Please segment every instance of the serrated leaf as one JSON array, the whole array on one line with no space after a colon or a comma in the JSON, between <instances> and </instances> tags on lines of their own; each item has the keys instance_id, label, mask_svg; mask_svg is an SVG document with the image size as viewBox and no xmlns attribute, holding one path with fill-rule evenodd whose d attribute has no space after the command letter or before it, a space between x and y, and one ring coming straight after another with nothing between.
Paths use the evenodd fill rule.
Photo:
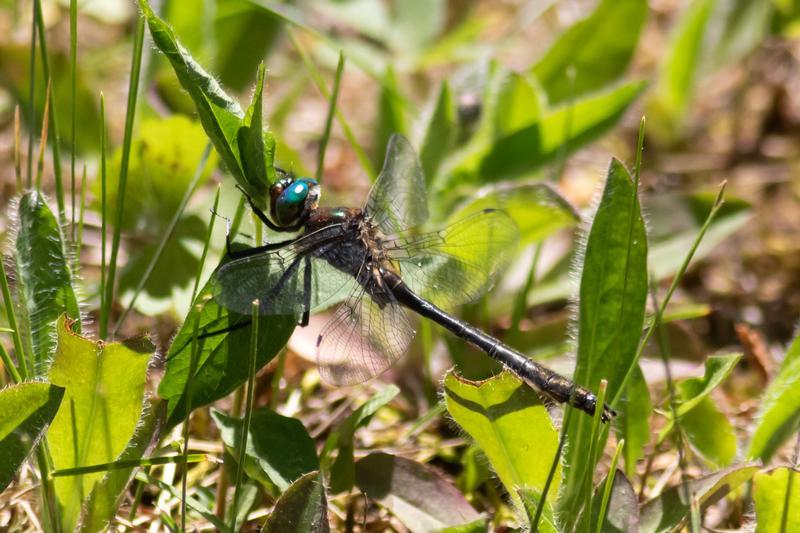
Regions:
<instances>
[{"instance_id":1,"label":"serrated leaf","mask_svg":"<svg viewBox=\"0 0 800 533\"><path fill-rule=\"evenodd\" d=\"M373 453L355 463L356 485L370 498L379 502L388 509L410 530L416 532L437 532L445 528L458 526L476 521L481 517L458 490L443 477L427 466L412 460L383 453Z\"/></svg>"},{"instance_id":2,"label":"serrated leaf","mask_svg":"<svg viewBox=\"0 0 800 533\"><path fill-rule=\"evenodd\" d=\"M48 361L54 352L56 343L56 322L63 313L76 320L72 326L80 333L80 312L72 284L72 275L60 226L41 194L35 191L29 191L20 198L18 209L18 230L15 242L17 278L17 296L23 308L23 314L27 319L33 354L35 375L46 373Z\"/></svg>"},{"instance_id":3,"label":"serrated leaf","mask_svg":"<svg viewBox=\"0 0 800 533\"><path fill-rule=\"evenodd\" d=\"M47 435L51 455L55 469L63 469L107 463L116 460L125 449L135 432L143 409L144 392L147 379L147 368L155 347L144 339L122 343L102 343L81 337L69 330L66 319L62 317L58 322L58 345L49 374L50 382L65 389L64 399ZM61 525L65 531L73 531L81 512L81 507L103 477L102 472L77 476L58 477L54 480L60 509Z\"/></svg>"},{"instance_id":4,"label":"serrated leaf","mask_svg":"<svg viewBox=\"0 0 800 533\"><path fill-rule=\"evenodd\" d=\"M44 382L28 382L11 386L0 390L0 493L10 484L22 464L34 448L56 414L63 397L64 389Z\"/></svg>"},{"instance_id":5,"label":"serrated leaf","mask_svg":"<svg viewBox=\"0 0 800 533\"><path fill-rule=\"evenodd\" d=\"M756 533L789 532L800 530L800 515L797 511L800 506L800 473L795 469L784 467L779 467L770 471L755 473L753 487L753 499L755 504L756 520Z\"/></svg>"},{"instance_id":6,"label":"serrated leaf","mask_svg":"<svg viewBox=\"0 0 800 533\"><path fill-rule=\"evenodd\" d=\"M641 508L640 513L641 533L657 533L673 531L686 521L690 510L690 504L685 498L684 487L676 486L670 488L657 497L648 501ZM739 486L753 477L759 469L758 465L750 463L727 468L688 482L689 493L697 502L701 512Z\"/></svg>"},{"instance_id":7,"label":"serrated leaf","mask_svg":"<svg viewBox=\"0 0 800 533\"><path fill-rule=\"evenodd\" d=\"M307 431L299 420L278 414L265 407L252 411L249 433L247 438L246 456L250 463L272 482L281 491L285 491L292 483L303 475L319 469L315 446ZM212 410L211 414L220 430L222 440L234 456L233 450L239 450L242 424L241 419L231 417L217 410Z\"/></svg>"},{"instance_id":8,"label":"serrated leaf","mask_svg":"<svg viewBox=\"0 0 800 533\"><path fill-rule=\"evenodd\" d=\"M458 377L451 372L446 376L444 385L445 405L456 423L468 434L483 451L497 474L517 504L521 504L517 490L523 488L533 489L542 492L558 447L558 436L547 411L537 393L506 372L482 382L471 382ZM559 466L551 484L547 497L549 502L554 500L559 488L560 470Z\"/></svg>"},{"instance_id":9,"label":"serrated leaf","mask_svg":"<svg viewBox=\"0 0 800 533\"><path fill-rule=\"evenodd\" d=\"M311 472L303 476L293 483L278 500L261 531L265 533L328 533L330 529L327 516L327 500L325 494L325 488L319 472Z\"/></svg>"},{"instance_id":10,"label":"serrated leaf","mask_svg":"<svg viewBox=\"0 0 800 533\"><path fill-rule=\"evenodd\" d=\"M587 239L581 275L578 316L578 351L574 381L596 392L602 378L608 381L607 396L609 400L615 398L634 360L643 327L647 292L647 237L634 182L622 163L614 159L610 165L604 190ZM588 488L584 476L593 471L598 457L590 457L592 418L579 413L571 419L567 432L569 445L565 457L567 486L561 501L563 512L571 516L576 516ZM602 450L604 442L596 448Z\"/></svg>"},{"instance_id":11,"label":"serrated leaf","mask_svg":"<svg viewBox=\"0 0 800 533\"><path fill-rule=\"evenodd\" d=\"M602 0L589 16L579 21L567 29L547 52L532 66L532 71L548 95L551 103L562 102L599 89L622 76L629 64L637 45L639 36L647 17L648 5L646 0ZM574 80L569 76L570 69L574 69Z\"/></svg>"},{"instance_id":12,"label":"serrated leaf","mask_svg":"<svg viewBox=\"0 0 800 533\"><path fill-rule=\"evenodd\" d=\"M168 402L166 427L172 427L182 421L186 413L186 386L191 366L193 329L199 313L196 371L192 379L192 403L190 410L210 403L227 395L246 381L248 374L246 359L250 351L251 327L251 317L234 313L221 306L212 297L211 280L199 293L192 308L169 348L166 360L166 370L158 389L159 396ZM268 363L286 344L296 325L296 317L263 315L259 317L257 360L257 370Z\"/></svg>"},{"instance_id":13,"label":"serrated leaf","mask_svg":"<svg viewBox=\"0 0 800 533\"><path fill-rule=\"evenodd\" d=\"M333 494L351 489L355 481L354 446L354 436L357 429L369 423L373 415L383 406L390 402L401 391L394 385L390 385L377 393L352 413L330 434L320 455L324 470L327 466L330 452L334 449L338 448L337 456L330 470L331 485L330 489Z\"/></svg>"},{"instance_id":14,"label":"serrated leaf","mask_svg":"<svg viewBox=\"0 0 800 533\"><path fill-rule=\"evenodd\" d=\"M780 370L768 387L764 394L757 418L758 422L749 445L748 458L758 458L765 462L769 461L777 450L800 426L800 336L797 336L788 349Z\"/></svg>"}]
</instances>

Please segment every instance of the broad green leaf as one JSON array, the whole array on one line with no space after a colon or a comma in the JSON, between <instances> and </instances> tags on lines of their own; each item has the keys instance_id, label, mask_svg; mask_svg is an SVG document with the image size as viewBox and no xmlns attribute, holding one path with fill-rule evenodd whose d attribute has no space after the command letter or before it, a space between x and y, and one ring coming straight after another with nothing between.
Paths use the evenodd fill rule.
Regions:
<instances>
[{"instance_id":1,"label":"broad green leaf","mask_svg":"<svg viewBox=\"0 0 800 533\"><path fill-rule=\"evenodd\" d=\"M765 462L769 461L782 443L797 431L800 426L800 336L797 336L788 349L780 370L768 387L763 397L757 418L757 425L751 439L747 456L754 459L758 458Z\"/></svg>"},{"instance_id":2,"label":"broad green leaf","mask_svg":"<svg viewBox=\"0 0 800 533\"><path fill-rule=\"evenodd\" d=\"M520 244L524 245L541 241L563 228L575 226L579 220L579 216L572 205L565 199L548 183L514 182L506 182L486 186L470 196L469 200L452 214L448 220L449 224L486 209L501 209L510 215L519 228Z\"/></svg>"},{"instance_id":3,"label":"broad green leaf","mask_svg":"<svg viewBox=\"0 0 800 533\"><path fill-rule=\"evenodd\" d=\"M247 185L245 189L252 198L259 199L259 204L267 205L267 195L270 184L276 181L275 171L273 165L275 142L273 135L264 133L262 122L262 97L265 80L265 68L263 64L259 67L255 91L241 127L238 132L237 137L244 174L244 179Z\"/></svg>"},{"instance_id":4,"label":"broad green leaf","mask_svg":"<svg viewBox=\"0 0 800 533\"><path fill-rule=\"evenodd\" d=\"M245 382L248 376L247 358L250 351L251 317L231 312L212 299L213 292L209 282L199 293L192 308L169 348L166 360L166 370L158 389L159 396L167 401L167 426L172 427L182 421L186 414L187 379L191 368L193 329L199 313L196 370L191 378L192 400L191 410L210 403L227 395ZM296 317L263 315L259 317L257 361L257 368L263 367L285 346L296 325Z\"/></svg>"},{"instance_id":5,"label":"broad green leaf","mask_svg":"<svg viewBox=\"0 0 800 533\"><path fill-rule=\"evenodd\" d=\"M537 122L542 114L543 100L540 89L532 81L517 73L512 72L507 74L500 84L496 97L497 99L491 117L486 118L492 120L492 134L495 139L501 139Z\"/></svg>"},{"instance_id":6,"label":"broad green leaf","mask_svg":"<svg viewBox=\"0 0 800 533\"><path fill-rule=\"evenodd\" d=\"M143 235L148 240L157 242L174 216L197 170L208 140L200 124L182 115L174 115L166 118L145 118L137 127L137 132L131 143L131 154L128 171L129 180L126 191L123 219L123 229ZM115 220L118 191L117 180L108 179L107 188L108 219ZM108 176L114 176L119 174L123 150L119 147L108 160ZM199 187L207 180L216 166L217 158L212 154L202 171ZM93 184L93 192L96 198L95 206L99 211L101 190L99 175ZM205 234L203 225L200 233Z\"/></svg>"},{"instance_id":7,"label":"broad green leaf","mask_svg":"<svg viewBox=\"0 0 800 533\"><path fill-rule=\"evenodd\" d=\"M327 514L327 500L325 494L325 488L319 472L311 472L301 477L290 486L278 500L261 531L265 533L326 533L330 531Z\"/></svg>"},{"instance_id":8,"label":"broad green leaf","mask_svg":"<svg viewBox=\"0 0 800 533\"><path fill-rule=\"evenodd\" d=\"M49 374L50 382L65 389L64 399L47 435L54 469L63 469L100 464L114 461L123 453L136 430L142 411L148 364L155 348L147 341L143 340L120 343L103 343L80 337L68 329L66 318L58 319L58 345ZM83 503L95 488L95 484L103 478L102 472L80 476L60 477L55 479L62 529L72 531L78 521Z\"/></svg>"},{"instance_id":9,"label":"broad green leaf","mask_svg":"<svg viewBox=\"0 0 800 533\"><path fill-rule=\"evenodd\" d=\"M587 96L570 104L565 104L544 111L538 121L499 139L488 149L476 170L481 180L494 181L529 173L561 156L565 156L586 145L608 131L622 118L623 114L644 89L646 84L640 81L636 81Z\"/></svg>"},{"instance_id":10,"label":"broad green leaf","mask_svg":"<svg viewBox=\"0 0 800 533\"><path fill-rule=\"evenodd\" d=\"M542 492L558 447L558 436L547 411L537 393L507 372L479 383L464 380L451 372L446 376L444 385L445 405L456 423L469 435L482 450L500 479L517 504L521 504L517 490L526 488ZM559 466L547 494L548 501L553 501L558 493L561 467Z\"/></svg>"},{"instance_id":11,"label":"broad green leaf","mask_svg":"<svg viewBox=\"0 0 800 533\"><path fill-rule=\"evenodd\" d=\"M694 450L705 459L717 467L730 465L736 456L737 448L737 442L735 430L725 414L721 411L710 397L704 397L693 409L680 417L680 426ZM691 398L692 392L685 392L684 382L679 386L681 398Z\"/></svg>"},{"instance_id":12,"label":"broad green leaf","mask_svg":"<svg viewBox=\"0 0 800 533\"><path fill-rule=\"evenodd\" d=\"M651 439L650 431L649 418L653 410L648 387L640 367L638 365L633 373L620 402L620 414L614 424L617 434L618 440L625 439L623 454L625 469L627 476L632 477L636 475L636 463L642 456L644 447Z\"/></svg>"},{"instance_id":13,"label":"broad green leaf","mask_svg":"<svg viewBox=\"0 0 800 533\"><path fill-rule=\"evenodd\" d=\"M687 520L690 510L690 503L685 498L685 488L679 485L670 488L657 497L646 502L640 509L641 533L656 533L673 531ZM698 502L701 512L753 477L759 469L758 465L750 463L727 468L688 482L688 493Z\"/></svg>"},{"instance_id":14,"label":"broad green leaf","mask_svg":"<svg viewBox=\"0 0 800 533\"><path fill-rule=\"evenodd\" d=\"M92 491L82 509L80 522L82 531L92 532L104 530L117 513L122 498L135 470L136 469L115 469L105 474ZM116 460L135 460L144 457L156 444L159 429L165 418L165 403L160 401L153 402L148 400L144 407L134 435L127 445L125 449Z\"/></svg>"},{"instance_id":15,"label":"broad green leaf","mask_svg":"<svg viewBox=\"0 0 800 533\"><path fill-rule=\"evenodd\" d=\"M689 378L680 383L682 398L686 398L677 409L678 416L682 416L692 410L717 387L725 380L742 357L742 354L730 354L718 356L709 356L705 362L705 372L703 378Z\"/></svg>"},{"instance_id":16,"label":"broad green leaf","mask_svg":"<svg viewBox=\"0 0 800 533\"><path fill-rule=\"evenodd\" d=\"M374 148L374 163L379 167L383 162L383 157L390 137L396 133L405 134L407 129L403 103L397 95L400 93L396 74L390 65L384 75L384 82L380 87L378 106L378 116L376 122L376 136Z\"/></svg>"},{"instance_id":17,"label":"broad green leaf","mask_svg":"<svg viewBox=\"0 0 800 533\"><path fill-rule=\"evenodd\" d=\"M546 501L539 517L538 522L536 516L541 500L541 494L532 489L519 489L517 492L522 502L529 527L532 531L537 530L542 533L559 533L559 528L552 507L551 502ZM536 529L533 524L534 521L537 521Z\"/></svg>"},{"instance_id":18,"label":"broad green leaf","mask_svg":"<svg viewBox=\"0 0 800 533\"><path fill-rule=\"evenodd\" d=\"M388 509L410 530L416 532L437 532L445 528L458 526L476 521L481 517L459 491L443 477L429 467L409 459L383 453L373 453L355 463L356 485L370 498L379 502Z\"/></svg>"},{"instance_id":19,"label":"broad green leaf","mask_svg":"<svg viewBox=\"0 0 800 533\"><path fill-rule=\"evenodd\" d=\"M609 166L606 184L586 242L579 293L577 362L574 378L577 383L596 391L602 378L608 381L607 398L611 400L615 398L631 365L636 364L634 358L642 332L648 287L647 276L647 237L634 182L622 163L614 159ZM577 412L570 422L567 432L569 444L566 455L567 484L562 502L564 512L575 515L584 499L582 492L588 489L583 477L594 471L597 458L587 453L590 448L592 418ZM598 449L604 449L602 441Z\"/></svg>"},{"instance_id":20,"label":"broad green leaf","mask_svg":"<svg viewBox=\"0 0 800 533\"><path fill-rule=\"evenodd\" d=\"M640 529L639 524L639 504L636 492L628 479L622 471L616 471L614 477L610 495L601 529L602 533L638 533ZM596 486L592 501L592 516L591 523L586 523L586 516L582 513L577 531L596 531L608 477L607 476Z\"/></svg>"},{"instance_id":21,"label":"broad green leaf","mask_svg":"<svg viewBox=\"0 0 800 533\"><path fill-rule=\"evenodd\" d=\"M366 402L353 412L335 429L330 434L320 455L320 461L323 465L322 469L326 471L329 461L329 454L333 449L338 448L336 459L330 469L330 490L333 494L350 490L355 482L354 443L354 436L357 429L368 424L374 414L382 407L390 402L401 391L395 385L389 385L374 395Z\"/></svg>"},{"instance_id":22,"label":"broad green leaf","mask_svg":"<svg viewBox=\"0 0 800 533\"><path fill-rule=\"evenodd\" d=\"M23 308L23 315L27 317L35 367L35 375L41 375L47 372L46 366L54 352L56 344L56 321L64 313L76 321L70 325L80 333L80 314L72 283L72 275L61 229L55 217L45 202L44 197L36 191L29 191L20 198L18 209L18 229L15 244L17 277L18 283L17 296Z\"/></svg>"},{"instance_id":23,"label":"broad green leaf","mask_svg":"<svg viewBox=\"0 0 800 533\"><path fill-rule=\"evenodd\" d=\"M756 521L756 533L763 533L800 531L800 515L797 511L800 506L800 473L795 469L784 467L780 467L766 472L755 473L753 487L753 499L755 503Z\"/></svg>"},{"instance_id":24,"label":"broad green leaf","mask_svg":"<svg viewBox=\"0 0 800 533\"><path fill-rule=\"evenodd\" d=\"M214 77L210 75L196 62L188 51L179 43L173 30L153 12L147 0L140 0L140 5L155 45L169 60L182 87L188 92L196 107L203 128L231 174L245 187L237 140L237 134L244 114L238 104L226 94Z\"/></svg>"},{"instance_id":25,"label":"broad green leaf","mask_svg":"<svg viewBox=\"0 0 800 533\"><path fill-rule=\"evenodd\" d=\"M657 125L656 132L661 127L667 135L671 134L683 118L692 98L702 62L708 24L717 0L693 0L683 15L671 38L671 42L659 68L658 80L648 104L648 115L657 118L652 122Z\"/></svg>"},{"instance_id":26,"label":"broad green leaf","mask_svg":"<svg viewBox=\"0 0 800 533\"><path fill-rule=\"evenodd\" d=\"M432 108L424 119L423 136L420 145L419 157L425 174L427 184L431 183L440 165L455 143L457 135L456 106L454 96L446 79L442 83L437 97Z\"/></svg>"},{"instance_id":27,"label":"broad green leaf","mask_svg":"<svg viewBox=\"0 0 800 533\"><path fill-rule=\"evenodd\" d=\"M551 103L562 102L589 92L595 91L614 81L624 74L636 48L641 30L647 17L648 5L646 0L602 0L590 15L567 29L555 43L533 67L532 71L548 94ZM570 69L574 69L574 80L570 80Z\"/></svg>"},{"instance_id":28,"label":"broad green leaf","mask_svg":"<svg viewBox=\"0 0 800 533\"><path fill-rule=\"evenodd\" d=\"M250 467L258 469L283 493L292 483L303 475L319 469L315 446L307 431L299 420L289 417L282 416L267 408L263 407L253 411L247 440L246 455ZM228 416L220 411L212 410L211 414L220 429L221 438L233 456L238 456L232 451L240 449L242 420ZM262 476L250 476L260 478Z\"/></svg>"},{"instance_id":29,"label":"broad green leaf","mask_svg":"<svg viewBox=\"0 0 800 533\"><path fill-rule=\"evenodd\" d=\"M59 408L64 392L62 388L43 382L27 382L8 387L0 391L0 493L4 490L11 482L22 464L36 445Z\"/></svg>"}]
</instances>

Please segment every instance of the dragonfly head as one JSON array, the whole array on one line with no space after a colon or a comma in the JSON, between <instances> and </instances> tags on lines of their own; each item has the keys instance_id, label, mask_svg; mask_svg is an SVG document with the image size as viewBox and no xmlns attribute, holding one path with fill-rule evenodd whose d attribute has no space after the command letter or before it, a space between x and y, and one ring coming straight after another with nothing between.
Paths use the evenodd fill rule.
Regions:
<instances>
[{"instance_id":1,"label":"dragonfly head","mask_svg":"<svg viewBox=\"0 0 800 533\"><path fill-rule=\"evenodd\" d=\"M282 226L292 226L308 215L317 208L320 194L320 186L316 180L309 178L297 178L289 174L286 175L273 184L270 189L271 209L271 214L276 223Z\"/></svg>"}]
</instances>

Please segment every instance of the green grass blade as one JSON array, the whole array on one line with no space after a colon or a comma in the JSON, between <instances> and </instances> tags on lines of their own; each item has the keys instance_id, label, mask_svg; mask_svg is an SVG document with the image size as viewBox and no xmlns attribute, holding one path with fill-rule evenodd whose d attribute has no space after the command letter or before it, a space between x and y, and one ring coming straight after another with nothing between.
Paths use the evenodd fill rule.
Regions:
<instances>
[{"instance_id":1,"label":"green grass blade","mask_svg":"<svg viewBox=\"0 0 800 533\"><path fill-rule=\"evenodd\" d=\"M202 271L204 267L213 234L219 203L221 187L218 184L215 194L211 215L208 226L208 230L198 265L190 301L194 302L196 297L202 275Z\"/></svg>"},{"instance_id":2,"label":"green grass blade","mask_svg":"<svg viewBox=\"0 0 800 533\"><path fill-rule=\"evenodd\" d=\"M172 464L181 465L204 462L210 460L210 456L206 454L184 454L178 455L115 461L93 465L55 470L51 473L53 477L60 477L77 476L81 475L127 469L139 467L145 467Z\"/></svg>"},{"instance_id":3,"label":"green grass blade","mask_svg":"<svg viewBox=\"0 0 800 533\"><path fill-rule=\"evenodd\" d=\"M188 457L189 439L189 421L191 413L192 397L194 390L194 376L196 371L199 351L198 341L199 321L202 313L198 312L195 317L192 329L192 344L189 377L185 383L187 402L187 407L184 414L183 429L183 448L182 455L185 462ZM186 465L182 470L181 477L181 522L182 530L185 531L186 517L187 485L188 469ZM198 311L202 310L202 304L198 304Z\"/></svg>"},{"instance_id":4,"label":"green grass blade","mask_svg":"<svg viewBox=\"0 0 800 533\"><path fill-rule=\"evenodd\" d=\"M71 90L71 201L71 240L75 242L76 190L75 176L76 172L75 166L76 162L76 142L77 108L76 102L77 90L77 0L70 0L69 12L70 26L70 62Z\"/></svg>"},{"instance_id":5,"label":"green grass blade","mask_svg":"<svg viewBox=\"0 0 800 533\"><path fill-rule=\"evenodd\" d=\"M193 177L183 196L179 205L162 236L157 248L145 270L133 293L131 300L117 322L112 334L112 338L116 336L123 323L133 308L138 297L149 280L168 244L200 180L203 175L206 164L211 153L211 145L209 142L204 150ZM201 262L199 268L203 268Z\"/></svg>"},{"instance_id":6,"label":"green grass blade","mask_svg":"<svg viewBox=\"0 0 800 533\"><path fill-rule=\"evenodd\" d=\"M624 439L618 442L609 468L609 473L604 484L602 498L597 523L596 533L602 533L603 525L605 521L612 490L617 470L617 465L625 443Z\"/></svg>"},{"instance_id":7,"label":"green grass blade","mask_svg":"<svg viewBox=\"0 0 800 533\"><path fill-rule=\"evenodd\" d=\"M50 126L52 133L52 152L56 193L56 197L58 208L59 221L62 226L66 226L65 202L62 175L60 151L60 140L56 108L56 99L52 90L50 91L48 99ZM46 36L41 5L41 0L34 0L35 7L34 11L38 34L41 57L45 84L49 85L51 81L49 60Z\"/></svg>"},{"instance_id":8,"label":"green grass blade","mask_svg":"<svg viewBox=\"0 0 800 533\"><path fill-rule=\"evenodd\" d=\"M340 51L333 87L330 98L328 111L322 137L321 138L318 152L316 176L318 183L322 181L324 170L324 162L327 145L329 140L333 122L334 115L336 111L338 98L342 76L345 64L345 58L342 52Z\"/></svg>"},{"instance_id":9,"label":"green grass blade","mask_svg":"<svg viewBox=\"0 0 800 533\"><path fill-rule=\"evenodd\" d=\"M101 190L101 256L100 279L100 324L107 323L109 311L106 298L107 264L106 252L107 242L107 143L105 112L105 100L104 95L101 91L100 98L100 145L101 149L100 156Z\"/></svg>"},{"instance_id":10,"label":"green grass blade","mask_svg":"<svg viewBox=\"0 0 800 533\"><path fill-rule=\"evenodd\" d=\"M27 167L27 188L33 187L33 155L34 133L35 128L33 126L36 108L35 104L36 54L37 27L36 20L36 14L39 7L37 2L32 2L31 33L29 64L30 79L28 99L30 107L29 113L30 121L28 128Z\"/></svg>"},{"instance_id":11,"label":"green grass blade","mask_svg":"<svg viewBox=\"0 0 800 533\"><path fill-rule=\"evenodd\" d=\"M120 244L125 202L125 195L132 137L137 104L144 36L144 18L138 17L135 32L129 88L127 103L126 118L117 197L116 216L107 278L105 285L105 306L108 311L113 300L117 263L117 258ZM100 314L100 338L104 340L107 338L108 326L108 312Z\"/></svg>"},{"instance_id":12,"label":"green grass blade","mask_svg":"<svg viewBox=\"0 0 800 533\"><path fill-rule=\"evenodd\" d=\"M5 262L0 260L0 287L4 301L6 317L10 326L12 339L17 363L16 367L8 367L17 369L22 380L27 380L30 375L30 371L28 367L28 361L31 355L24 350L22 334L19 328L19 322L17 318L16 310L9 286Z\"/></svg>"}]
</instances>

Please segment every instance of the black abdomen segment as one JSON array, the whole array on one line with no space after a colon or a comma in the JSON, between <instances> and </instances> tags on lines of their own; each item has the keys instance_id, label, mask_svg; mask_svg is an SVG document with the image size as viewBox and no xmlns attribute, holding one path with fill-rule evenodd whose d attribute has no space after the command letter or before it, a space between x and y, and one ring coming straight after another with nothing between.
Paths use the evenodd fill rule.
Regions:
<instances>
[{"instance_id":1,"label":"black abdomen segment","mask_svg":"<svg viewBox=\"0 0 800 533\"><path fill-rule=\"evenodd\" d=\"M537 363L495 338L450 315L416 294L393 272L384 272L384 279L399 302L415 312L434 321L454 334L468 342L502 364L522 380L547 396L560 403L567 403L593 416L598 402L596 395L587 389L576 384L571 380ZM608 421L616 415L615 411L605 404L600 418L604 421Z\"/></svg>"}]
</instances>

